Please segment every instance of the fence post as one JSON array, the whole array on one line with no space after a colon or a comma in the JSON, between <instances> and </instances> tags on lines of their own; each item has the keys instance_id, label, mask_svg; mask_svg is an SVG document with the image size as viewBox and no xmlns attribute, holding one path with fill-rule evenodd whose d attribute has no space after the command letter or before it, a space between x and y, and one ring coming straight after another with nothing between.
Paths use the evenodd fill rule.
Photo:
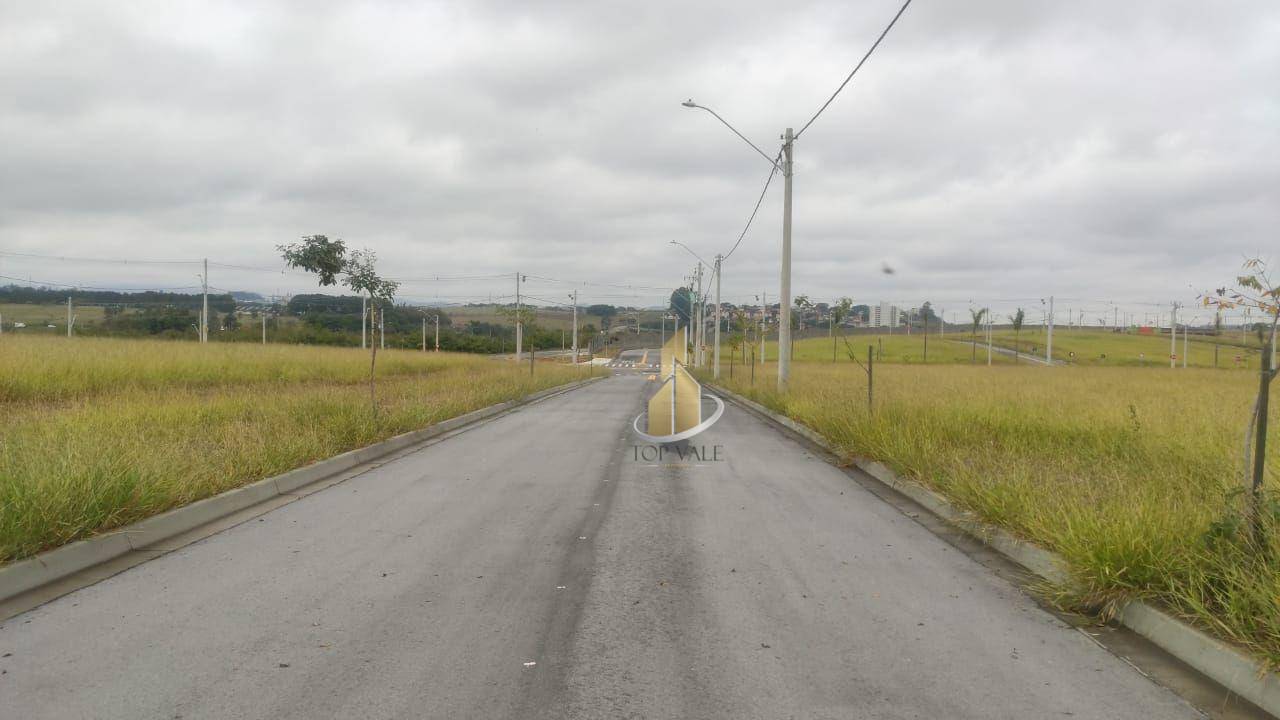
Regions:
<instances>
[{"instance_id":1,"label":"fence post","mask_svg":"<svg viewBox=\"0 0 1280 720\"><path fill-rule=\"evenodd\" d=\"M530 366L530 376L532 377L534 373L534 362L536 351L531 345L529 356Z\"/></svg>"},{"instance_id":2,"label":"fence post","mask_svg":"<svg viewBox=\"0 0 1280 720\"><path fill-rule=\"evenodd\" d=\"M874 356L874 348L868 345L868 362L867 366L868 384L868 404L869 416L873 413L874 409L873 400L873 378Z\"/></svg>"}]
</instances>

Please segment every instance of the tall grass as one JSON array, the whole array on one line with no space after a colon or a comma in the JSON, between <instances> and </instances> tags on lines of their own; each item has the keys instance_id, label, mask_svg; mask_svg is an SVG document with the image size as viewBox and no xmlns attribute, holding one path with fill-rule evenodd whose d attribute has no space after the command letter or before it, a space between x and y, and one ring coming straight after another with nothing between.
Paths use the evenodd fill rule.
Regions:
<instances>
[{"instance_id":1,"label":"tall grass","mask_svg":"<svg viewBox=\"0 0 1280 720\"><path fill-rule=\"evenodd\" d=\"M979 516L1061 553L1070 565L1074 582L1056 589L1058 600L1072 607L1106 611L1122 598L1151 598L1185 618L1255 652L1275 665L1280 660L1280 542L1260 552L1230 530L1237 519L1244 426L1256 385L1254 374L1191 369L1159 373L1133 368L976 367L899 365L877 367L875 414L867 412L865 376L858 367L801 362L794 367L790 393L779 395L771 378L751 384L741 373L727 386L817 430L846 455L873 458L936 489Z\"/></svg>"},{"instance_id":2,"label":"tall grass","mask_svg":"<svg viewBox=\"0 0 1280 720\"><path fill-rule=\"evenodd\" d=\"M527 367L478 356L388 351L379 354L379 412L374 418L368 404L368 355L358 350L136 341L5 338L0 344L0 367L9 393L0 405L0 562L17 559L278 473L479 408L573 380L583 374L565 365L539 364L532 378Z\"/></svg>"}]
</instances>

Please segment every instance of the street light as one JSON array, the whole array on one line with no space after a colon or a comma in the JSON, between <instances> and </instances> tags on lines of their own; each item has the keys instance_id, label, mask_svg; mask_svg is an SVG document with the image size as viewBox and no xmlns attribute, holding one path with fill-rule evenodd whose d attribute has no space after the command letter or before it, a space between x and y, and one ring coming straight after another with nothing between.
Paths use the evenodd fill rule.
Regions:
<instances>
[{"instance_id":1,"label":"street light","mask_svg":"<svg viewBox=\"0 0 1280 720\"><path fill-rule=\"evenodd\" d=\"M699 297L699 313L697 319L697 326L695 330L695 362L700 365L703 363L702 352L704 328L704 318L701 311L703 304L701 285L701 269L708 264L690 248L681 242L672 240L668 243L682 247L699 261L699 273L698 277L699 285L698 293ZM721 256L717 255L714 270L717 279L716 316L717 326L715 336L716 340L715 361L713 376L718 379L719 375L719 351L718 347L719 333L719 276Z\"/></svg>"},{"instance_id":2,"label":"street light","mask_svg":"<svg viewBox=\"0 0 1280 720\"><path fill-rule=\"evenodd\" d=\"M781 166L713 110L689 99L681 104L686 107L705 110L727 127L767 161L774 168L781 171L784 177L783 233L780 279L780 309L789 316L791 302L791 237L793 181L793 149L794 133L792 128L786 128L780 153L783 160ZM789 380L791 355L790 340L791 333L790 322L781 322L779 327L778 376L778 390L785 391Z\"/></svg>"}]
</instances>

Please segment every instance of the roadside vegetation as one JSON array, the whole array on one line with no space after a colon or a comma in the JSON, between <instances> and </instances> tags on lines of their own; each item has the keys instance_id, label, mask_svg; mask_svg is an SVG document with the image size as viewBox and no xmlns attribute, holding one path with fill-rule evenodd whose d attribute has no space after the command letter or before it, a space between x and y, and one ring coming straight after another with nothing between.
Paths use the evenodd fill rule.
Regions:
<instances>
[{"instance_id":1,"label":"roadside vegetation","mask_svg":"<svg viewBox=\"0 0 1280 720\"><path fill-rule=\"evenodd\" d=\"M1246 480L1242 477L1245 428L1258 384L1256 373L1206 369L1168 370L1159 371L1132 367L1079 367L1003 366L877 364L874 413L868 412L866 374L852 362L829 363L830 345L823 341L828 361L794 364L790 394L779 396L772 362L751 381L745 372L722 378L727 387L816 429L846 456L879 460L904 476L920 480L982 518L1059 552L1068 561L1075 582L1051 590L1063 606L1106 613L1124 598L1147 597L1193 623L1256 653L1274 666L1280 666L1280 550L1276 495L1265 495L1266 548L1253 547L1243 532ZM1275 468L1276 431L1272 430L1268 454Z\"/></svg>"},{"instance_id":2,"label":"roadside vegetation","mask_svg":"<svg viewBox=\"0 0 1280 720\"><path fill-rule=\"evenodd\" d=\"M587 371L556 363L538 363L531 377L528 366L473 355L387 350L377 364L378 413L369 408L369 354L356 349L104 339L21 337L0 337L0 562L8 562L356 448L474 410L584 377Z\"/></svg>"}]
</instances>

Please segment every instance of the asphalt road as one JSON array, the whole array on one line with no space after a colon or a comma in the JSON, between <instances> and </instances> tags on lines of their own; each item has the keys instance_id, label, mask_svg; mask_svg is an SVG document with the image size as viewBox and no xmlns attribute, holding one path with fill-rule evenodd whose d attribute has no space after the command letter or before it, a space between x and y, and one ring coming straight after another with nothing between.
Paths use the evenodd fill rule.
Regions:
<instances>
[{"instance_id":1,"label":"asphalt road","mask_svg":"<svg viewBox=\"0 0 1280 720\"><path fill-rule=\"evenodd\" d=\"M1197 711L1038 606L1021 592L768 425L734 406L693 444L705 458L644 460L628 428L654 386L635 370L514 412L6 621L0 633L0 716L7 718L757 718L1194 718Z\"/></svg>"}]
</instances>

